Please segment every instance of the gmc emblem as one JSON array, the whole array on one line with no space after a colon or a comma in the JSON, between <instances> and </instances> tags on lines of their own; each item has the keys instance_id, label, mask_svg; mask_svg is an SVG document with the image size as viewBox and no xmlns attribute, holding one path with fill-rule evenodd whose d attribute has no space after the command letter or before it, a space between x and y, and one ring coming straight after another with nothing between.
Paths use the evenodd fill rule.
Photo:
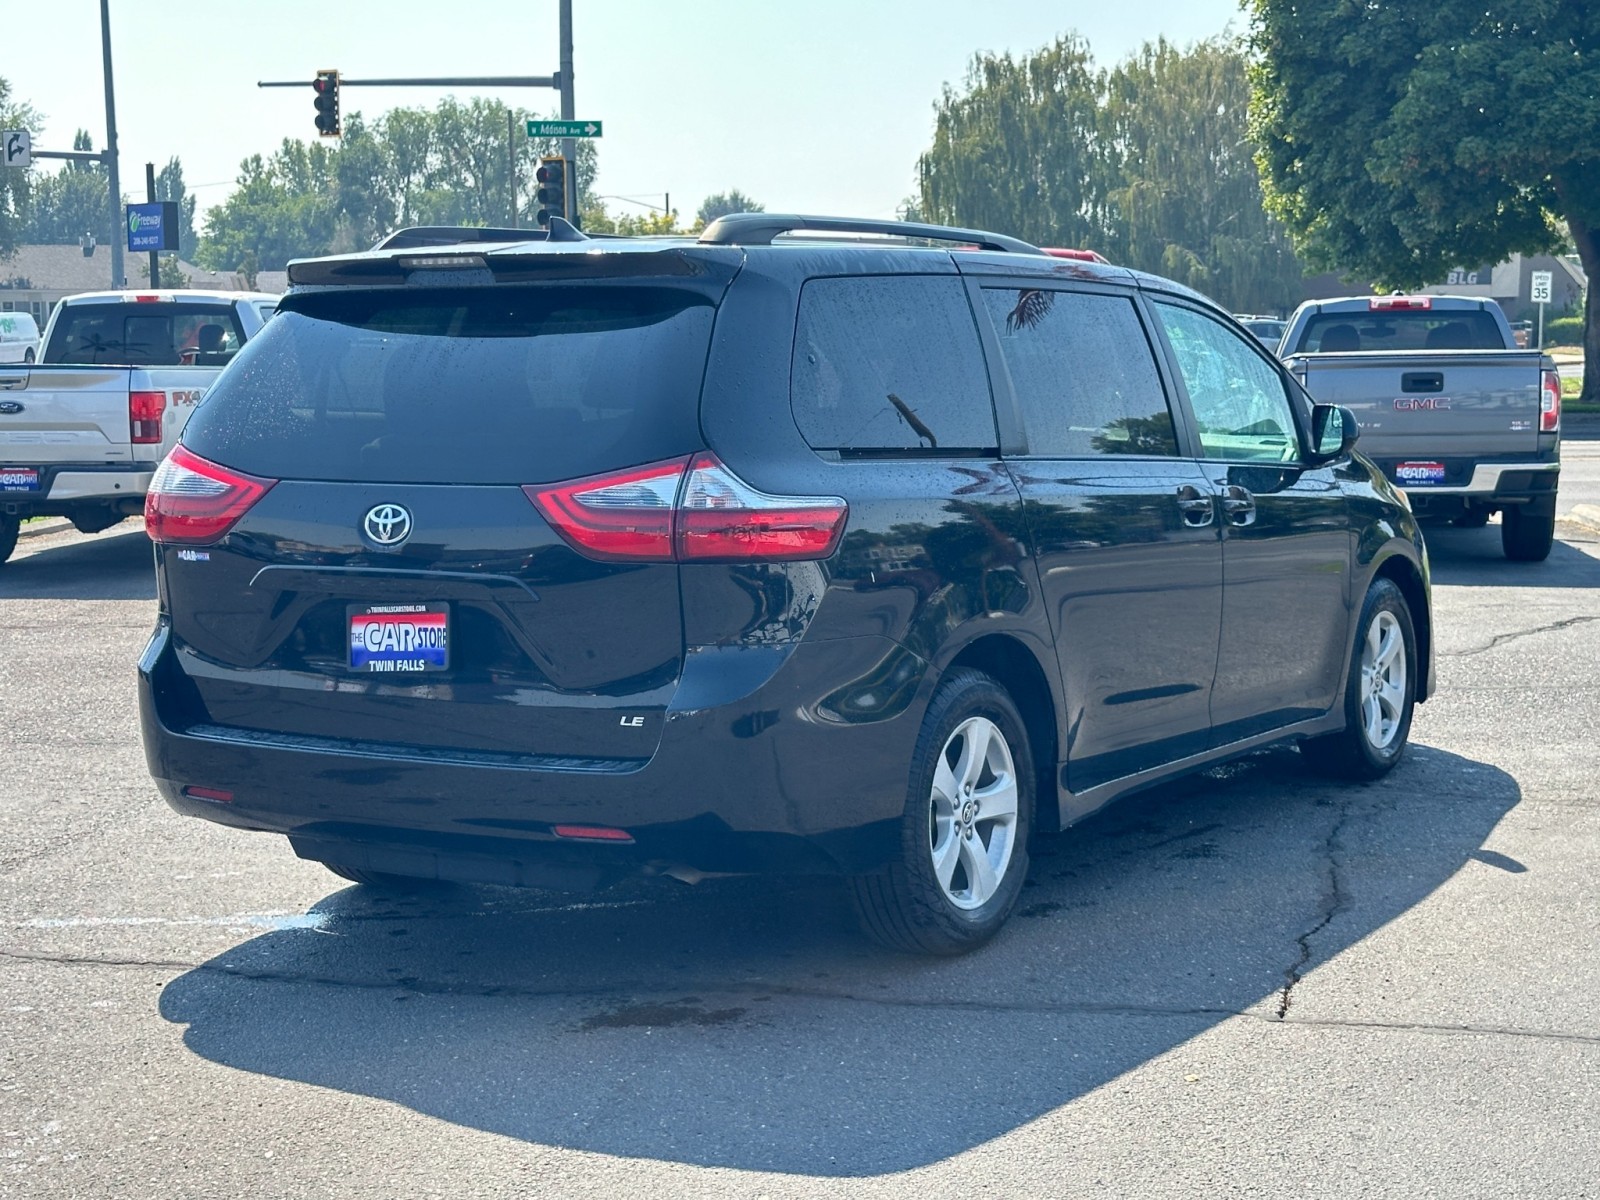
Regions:
<instances>
[{"instance_id":1,"label":"gmc emblem","mask_svg":"<svg viewBox=\"0 0 1600 1200\"><path fill-rule=\"evenodd\" d=\"M1394 399L1394 408L1399 411L1447 410L1451 409L1451 400L1447 397L1402 397Z\"/></svg>"}]
</instances>

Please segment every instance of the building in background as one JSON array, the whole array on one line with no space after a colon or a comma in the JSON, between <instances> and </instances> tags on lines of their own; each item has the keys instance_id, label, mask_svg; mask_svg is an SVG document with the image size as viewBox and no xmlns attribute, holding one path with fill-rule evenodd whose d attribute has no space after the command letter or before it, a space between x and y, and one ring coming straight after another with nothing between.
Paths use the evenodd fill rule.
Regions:
<instances>
[{"instance_id":1,"label":"building in background","mask_svg":"<svg viewBox=\"0 0 1600 1200\"><path fill-rule=\"evenodd\" d=\"M42 330L56 304L65 296L107 289L109 277L109 249L103 245L86 248L71 244L23 245L9 258L0 261L0 312L24 312L32 315ZM250 290L240 274L211 272L182 261L177 263L179 279L162 281L165 287L187 287L210 290ZM146 254L128 254L125 260L131 290L149 286Z\"/></svg>"}]
</instances>

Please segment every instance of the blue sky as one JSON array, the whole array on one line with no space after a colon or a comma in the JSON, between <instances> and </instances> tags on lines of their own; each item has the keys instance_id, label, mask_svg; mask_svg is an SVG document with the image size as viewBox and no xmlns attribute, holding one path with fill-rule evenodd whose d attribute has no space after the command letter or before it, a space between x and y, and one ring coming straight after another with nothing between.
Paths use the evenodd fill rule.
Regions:
<instances>
[{"instance_id":1,"label":"blue sky","mask_svg":"<svg viewBox=\"0 0 1600 1200\"><path fill-rule=\"evenodd\" d=\"M604 120L598 191L647 198L671 192L673 206L690 215L708 193L737 187L773 209L887 217L914 189L915 160L931 141L934 105L945 83L959 84L975 51L1030 51L1071 30L1087 38L1098 60L1108 65L1160 35L1182 44L1246 26L1236 0L1144 0L1138 3L1045 3L1040 0L814 0L802 6L720 0L675 5L631 0L573 0L577 116ZM142 194L144 163L179 155L202 210L226 197L241 157L274 149L284 137L314 137L310 89L258 90L256 80L306 78L329 66L351 77L554 73L558 65L557 0L269 0L110 0L123 190ZM105 134L97 0L61 0L25 5L11 0L0 20L0 75L48 118L34 138L40 148L68 149L74 128L87 127L100 147ZM438 99L429 89L347 90L344 105L368 114ZM555 113L554 91L497 92L509 101ZM643 211L611 200L612 211Z\"/></svg>"}]
</instances>

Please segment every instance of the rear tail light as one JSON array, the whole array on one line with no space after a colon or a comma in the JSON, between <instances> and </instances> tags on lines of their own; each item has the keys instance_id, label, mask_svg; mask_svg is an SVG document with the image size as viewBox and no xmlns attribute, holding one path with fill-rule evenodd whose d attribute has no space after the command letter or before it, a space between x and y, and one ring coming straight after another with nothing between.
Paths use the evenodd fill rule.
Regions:
<instances>
[{"instance_id":1,"label":"rear tail light","mask_svg":"<svg viewBox=\"0 0 1600 1200\"><path fill-rule=\"evenodd\" d=\"M1390 310L1431 310L1432 298L1425 296L1390 296L1369 298L1369 311Z\"/></svg>"},{"instance_id":2,"label":"rear tail light","mask_svg":"<svg viewBox=\"0 0 1600 1200\"><path fill-rule=\"evenodd\" d=\"M1556 432L1560 429L1561 407L1561 384L1558 372L1554 370L1544 370L1541 375L1540 433Z\"/></svg>"},{"instance_id":3,"label":"rear tail light","mask_svg":"<svg viewBox=\"0 0 1600 1200\"><path fill-rule=\"evenodd\" d=\"M836 550L849 512L843 498L776 496L759 491L740 479L714 455L708 453L561 484L525 486L524 492L549 523L575 549L587 557L611 561L795 561L827 558Z\"/></svg>"},{"instance_id":4,"label":"rear tail light","mask_svg":"<svg viewBox=\"0 0 1600 1200\"><path fill-rule=\"evenodd\" d=\"M145 507L146 531L153 542L165 543L206 544L218 541L277 481L259 478L213 464L179 445L167 457L157 470L147 491Z\"/></svg>"},{"instance_id":5,"label":"rear tail light","mask_svg":"<svg viewBox=\"0 0 1600 1200\"><path fill-rule=\"evenodd\" d=\"M159 444L162 439L162 420L166 405L166 393L162 391L134 391L129 393L129 411L130 441L135 444Z\"/></svg>"}]
</instances>

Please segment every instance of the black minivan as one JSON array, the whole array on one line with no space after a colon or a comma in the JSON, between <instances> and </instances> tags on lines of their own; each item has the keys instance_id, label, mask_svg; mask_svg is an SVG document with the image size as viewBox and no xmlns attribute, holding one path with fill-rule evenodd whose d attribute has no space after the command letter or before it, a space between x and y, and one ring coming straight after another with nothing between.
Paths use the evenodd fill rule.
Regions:
<instances>
[{"instance_id":1,"label":"black minivan","mask_svg":"<svg viewBox=\"0 0 1600 1200\"><path fill-rule=\"evenodd\" d=\"M1206 299L1167 281L1104 264L1055 258L999 234L902 223L748 214L719 219L697 239L588 239L561 224L548 240L435 244L402 235L374 252L296 262L278 314L217 381L151 484L146 515L160 583L158 624L139 666L148 767L174 809L231 826L287 834L297 854L372 886L427 878L586 890L635 873L828 872L847 877L866 930L901 950L949 954L980 944L1004 922L1025 880L1030 834L1065 828L1115 796L1272 742L1292 740L1318 768L1369 779L1395 765L1433 675L1428 558L1404 497L1358 454L1350 414L1313 403L1253 337Z\"/></svg>"}]
</instances>

